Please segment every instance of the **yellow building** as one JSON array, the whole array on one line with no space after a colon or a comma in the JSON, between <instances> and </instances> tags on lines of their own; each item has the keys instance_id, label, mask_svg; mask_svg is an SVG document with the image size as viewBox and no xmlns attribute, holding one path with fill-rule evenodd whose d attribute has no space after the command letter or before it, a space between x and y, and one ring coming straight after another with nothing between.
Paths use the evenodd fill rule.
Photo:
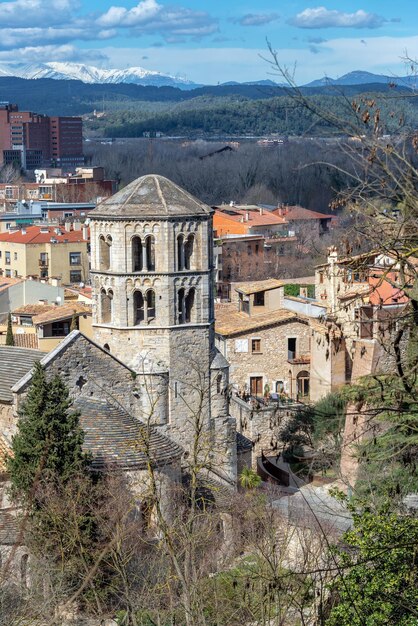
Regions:
<instances>
[{"instance_id":1,"label":"yellow building","mask_svg":"<svg viewBox=\"0 0 418 626\"><path fill-rule=\"evenodd\" d=\"M80 230L67 230L63 228L50 226L29 226L13 232L0 234L0 275L7 277L21 277L34 276L47 279L53 277L61 279L62 284L69 285L89 281L88 236L88 229L84 228Z\"/></svg>"}]
</instances>

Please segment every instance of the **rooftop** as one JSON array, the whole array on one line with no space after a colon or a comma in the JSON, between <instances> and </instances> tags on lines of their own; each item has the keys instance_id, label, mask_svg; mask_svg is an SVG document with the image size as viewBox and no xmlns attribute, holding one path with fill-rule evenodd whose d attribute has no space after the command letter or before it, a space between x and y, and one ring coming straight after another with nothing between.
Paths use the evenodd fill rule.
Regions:
<instances>
[{"instance_id":1,"label":"rooftop","mask_svg":"<svg viewBox=\"0 0 418 626\"><path fill-rule=\"evenodd\" d=\"M143 218L151 217L156 218L197 216L202 215L206 216L212 214L212 209L194 197L175 183L160 175L146 175L135 180L118 192L98 205L96 209L90 212L89 216L93 219L102 217L116 219Z\"/></svg>"},{"instance_id":2,"label":"rooftop","mask_svg":"<svg viewBox=\"0 0 418 626\"><path fill-rule=\"evenodd\" d=\"M52 238L57 243L72 243L86 241L83 237L83 230L77 230L67 231L63 228L60 229L55 226L27 226L26 228L18 231L0 234L0 242L4 242L26 244L35 244L50 243Z\"/></svg>"},{"instance_id":3,"label":"rooftop","mask_svg":"<svg viewBox=\"0 0 418 626\"><path fill-rule=\"evenodd\" d=\"M11 389L18 381L30 371L35 362L41 360L45 353L37 350L13 346L0 346L0 402L12 403L13 395Z\"/></svg>"},{"instance_id":4,"label":"rooftop","mask_svg":"<svg viewBox=\"0 0 418 626\"><path fill-rule=\"evenodd\" d=\"M215 332L224 336L233 336L248 332L253 330L291 321L300 321L309 323L304 317L289 310L283 309L279 309L249 316L245 313L238 311L236 303L230 303L226 304L219 304L215 305Z\"/></svg>"},{"instance_id":5,"label":"rooftop","mask_svg":"<svg viewBox=\"0 0 418 626\"><path fill-rule=\"evenodd\" d=\"M85 435L84 448L93 454L93 465L98 469L106 465L117 464L118 468L146 468L148 458L145 450L148 445L150 459L157 465L171 464L173 460L179 459L183 452L182 448L155 428L147 426L127 413L122 407L111 404L105 400L79 396L74 403L74 408L81 412L80 423Z\"/></svg>"},{"instance_id":6,"label":"rooftop","mask_svg":"<svg viewBox=\"0 0 418 626\"><path fill-rule=\"evenodd\" d=\"M65 304L61 306L56 306L52 308L44 307L49 309L42 312L33 317L33 324L38 325L55 322L64 319L71 318L74 314L79 315L88 314L86 315L91 315L92 311L91 306L77 302L73 302L70 304Z\"/></svg>"},{"instance_id":7,"label":"rooftop","mask_svg":"<svg viewBox=\"0 0 418 626\"><path fill-rule=\"evenodd\" d=\"M291 206L285 206L276 208L273 213L286 219L287 221L292 220L307 220L330 219L335 219L337 215L325 214L311 210L298 205Z\"/></svg>"},{"instance_id":8,"label":"rooftop","mask_svg":"<svg viewBox=\"0 0 418 626\"><path fill-rule=\"evenodd\" d=\"M34 316L58 308L58 305L38 303L32 303L24 305L16 309L11 313L14 315L30 315Z\"/></svg>"},{"instance_id":9,"label":"rooftop","mask_svg":"<svg viewBox=\"0 0 418 626\"><path fill-rule=\"evenodd\" d=\"M282 287L283 283L279 280L275 279L266 279L266 280L235 283L234 286L235 290L245 295L248 295L260 292L276 289Z\"/></svg>"}]
</instances>

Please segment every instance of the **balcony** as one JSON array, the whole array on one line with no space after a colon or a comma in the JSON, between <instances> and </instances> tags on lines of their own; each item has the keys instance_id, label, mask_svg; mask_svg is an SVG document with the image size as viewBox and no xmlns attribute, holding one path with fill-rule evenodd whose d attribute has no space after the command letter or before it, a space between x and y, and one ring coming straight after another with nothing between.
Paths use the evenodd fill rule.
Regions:
<instances>
[{"instance_id":1,"label":"balcony","mask_svg":"<svg viewBox=\"0 0 418 626\"><path fill-rule=\"evenodd\" d=\"M39 263L39 267L42 268L48 267L49 263L49 262L48 258L40 258L38 262Z\"/></svg>"}]
</instances>

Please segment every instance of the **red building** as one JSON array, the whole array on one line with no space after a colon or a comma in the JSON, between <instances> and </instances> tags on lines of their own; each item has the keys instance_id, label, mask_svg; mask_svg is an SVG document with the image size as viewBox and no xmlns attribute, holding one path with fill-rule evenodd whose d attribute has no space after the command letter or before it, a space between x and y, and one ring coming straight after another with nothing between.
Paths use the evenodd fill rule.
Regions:
<instances>
[{"instance_id":1,"label":"red building","mask_svg":"<svg viewBox=\"0 0 418 626\"><path fill-rule=\"evenodd\" d=\"M17 105L6 103L0 103L0 164L18 163L23 169L30 170L45 166L56 165L72 168L84 164L82 144L82 119L77 117L50 117L27 111L19 111Z\"/></svg>"}]
</instances>

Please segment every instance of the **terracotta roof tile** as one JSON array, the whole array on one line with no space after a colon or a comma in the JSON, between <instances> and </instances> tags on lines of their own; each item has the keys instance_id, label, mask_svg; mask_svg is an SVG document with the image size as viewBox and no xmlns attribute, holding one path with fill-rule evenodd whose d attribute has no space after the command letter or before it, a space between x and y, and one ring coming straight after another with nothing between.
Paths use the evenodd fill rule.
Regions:
<instances>
[{"instance_id":1,"label":"terracotta roof tile","mask_svg":"<svg viewBox=\"0 0 418 626\"><path fill-rule=\"evenodd\" d=\"M36 333L14 333L14 345L18 347L33 349L38 349L39 347L38 337Z\"/></svg>"},{"instance_id":2,"label":"terracotta roof tile","mask_svg":"<svg viewBox=\"0 0 418 626\"><path fill-rule=\"evenodd\" d=\"M75 312L78 315L86 314L91 315L92 311L91 306L78 302L71 302L71 303L53 307L47 311L44 311L33 317L32 321L34 325L38 325L53 322L72 317Z\"/></svg>"},{"instance_id":3,"label":"terracotta roof tile","mask_svg":"<svg viewBox=\"0 0 418 626\"><path fill-rule=\"evenodd\" d=\"M283 286L283 284L280 280L274 279L265 279L267 280L245 282L235 283L234 286L235 290L246 295L252 294L279 288Z\"/></svg>"},{"instance_id":4,"label":"terracotta roof tile","mask_svg":"<svg viewBox=\"0 0 418 626\"><path fill-rule=\"evenodd\" d=\"M308 323L303 316L286 309L279 309L249 316L245 313L238 311L235 303L229 304L217 304L215 308L215 332L224 336L231 336L241 334L265 327L291 321L300 321Z\"/></svg>"},{"instance_id":5,"label":"terracotta roof tile","mask_svg":"<svg viewBox=\"0 0 418 626\"><path fill-rule=\"evenodd\" d=\"M59 229L61 234L56 234L56 227L50 226L27 226L24 231L20 230L15 232L0 234L0 242L5 242L27 244L36 244L47 243L51 241L51 237L59 243L83 242L88 240L83 240L83 230L70 231L68 232L63 229Z\"/></svg>"},{"instance_id":6,"label":"terracotta roof tile","mask_svg":"<svg viewBox=\"0 0 418 626\"><path fill-rule=\"evenodd\" d=\"M292 206L280 207L272 211L276 215L281 216L288 221L307 220L330 219L335 219L336 215L325 214L315 211L307 209L297 205Z\"/></svg>"},{"instance_id":7,"label":"terracotta roof tile","mask_svg":"<svg viewBox=\"0 0 418 626\"><path fill-rule=\"evenodd\" d=\"M47 311L57 308L57 306L53 305L36 303L27 304L19 307L12 312L13 315L32 315L34 316Z\"/></svg>"}]
</instances>

